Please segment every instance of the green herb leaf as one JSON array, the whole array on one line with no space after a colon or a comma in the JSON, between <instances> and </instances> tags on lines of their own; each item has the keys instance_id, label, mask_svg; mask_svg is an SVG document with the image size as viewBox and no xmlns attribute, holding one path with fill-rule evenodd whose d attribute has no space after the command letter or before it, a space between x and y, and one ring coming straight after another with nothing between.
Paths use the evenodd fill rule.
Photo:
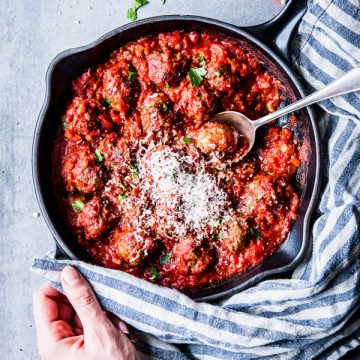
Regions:
<instances>
[{"instance_id":1,"label":"green herb leaf","mask_svg":"<svg viewBox=\"0 0 360 360\"><path fill-rule=\"evenodd\" d=\"M72 206L75 211L80 212L82 211L85 205L83 201L79 200L74 200L76 201L72 202Z\"/></svg>"},{"instance_id":2,"label":"green herb leaf","mask_svg":"<svg viewBox=\"0 0 360 360\"><path fill-rule=\"evenodd\" d=\"M124 193L120 194L119 194L118 198L120 199L118 200L123 200L127 199L129 195Z\"/></svg>"},{"instance_id":3,"label":"green herb leaf","mask_svg":"<svg viewBox=\"0 0 360 360\"><path fill-rule=\"evenodd\" d=\"M161 108L162 111L165 112L168 110L168 105L166 103L162 103Z\"/></svg>"},{"instance_id":4,"label":"green herb leaf","mask_svg":"<svg viewBox=\"0 0 360 360\"><path fill-rule=\"evenodd\" d=\"M110 107L111 105L111 100L108 98L107 97L104 101L104 105L107 107Z\"/></svg>"},{"instance_id":5,"label":"green herb leaf","mask_svg":"<svg viewBox=\"0 0 360 360\"><path fill-rule=\"evenodd\" d=\"M183 140L186 144L193 144L193 142L191 138L184 137Z\"/></svg>"},{"instance_id":6,"label":"green herb leaf","mask_svg":"<svg viewBox=\"0 0 360 360\"><path fill-rule=\"evenodd\" d=\"M263 196L262 195L258 195L260 196L257 196L256 201L258 201L258 202L262 200Z\"/></svg>"},{"instance_id":7,"label":"green herb leaf","mask_svg":"<svg viewBox=\"0 0 360 360\"><path fill-rule=\"evenodd\" d=\"M162 1L163 6L166 2L166 0L162 0Z\"/></svg>"},{"instance_id":8,"label":"green herb leaf","mask_svg":"<svg viewBox=\"0 0 360 360\"><path fill-rule=\"evenodd\" d=\"M255 236L259 238L262 238L262 234L260 232L253 228L250 228L250 233Z\"/></svg>"},{"instance_id":9,"label":"green herb leaf","mask_svg":"<svg viewBox=\"0 0 360 360\"><path fill-rule=\"evenodd\" d=\"M218 71L215 71L215 75L217 76L221 76L222 74L220 70L216 70Z\"/></svg>"},{"instance_id":10,"label":"green herb leaf","mask_svg":"<svg viewBox=\"0 0 360 360\"><path fill-rule=\"evenodd\" d=\"M139 172L139 171L136 165L132 164L129 165L131 171L134 176L138 176Z\"/></svg>"},{"instance_id":11,"label":"green herb leaf","mask_svg":"<svg viewBox=\"0 0 360 360\"><path fill-rule=\"evenodd\" d=\"M151 267L150 270L151 276L148 278L151 280L156 280L156 278L157 278L159 274L159 270L156 268L155 267Z\"/></svg>"},{"instance_id":12,"label":"green herb leaf","mask_svg":"<svg viewBox=\"0 0 360 360\"><path fill-rule=\"evenodd\" d=\"M189 74L188 74L192 85L196 87L199 87L202 83L204 79L204 77L207 73L206 69L203 67L200 67L196 68L192 68L189 72Z\"/></svg>"},{"instance_id":13,"label":"green herb leaf","mask_svg":"<svg viewBox=\"0 0 360 360\"><path fill-rule=\"evenodd\" d=\"M205 67L206 63L204 55L201 55L198 59L199 63L201 67Z\"/></svg>"},{"instance_id":14,"label":"green herb leaf","mask_svg":"<svg viewBox=\"0 0 360 360\"><path fill-rule=\"evenodd\" d=\"M96 157L97 162L99 162L99 163L103 161L104 158L101 153L97 148L94 153L95 159Z\"/></svg>"},{"instance_id":15,"label":"green herb leaf","mask_svg":"<svg viewBox=\"0 0 360 360\"><path fill-rule=\"evenodd\" d=\"M130 65L128 68L128 80L132 80L135 79L138 75L137 71L136 70L133 66Z\"/></svg>"},{"instance_id":16,"label":"green herb leaf","mask_svg":"<svg viewBox=\"0 0 360 360\"><path fill-rule=\"evenodd\" d=\"M170 88L170 84L166 81L165 84L165 86L168 90Z\"/></svg>"},{"instance_id":17,"label":"green herb leaf","mask_svg":"<svg viewBox=\"0 0 360 360\"><path fill-rule=\"evenodd\" d=\"M145 5L150 2L147 0L135 0L134 5L130 8L127 11L127 18L132 21L138 20L137 19L137 11L141 6Z\"/></svg>"},{"instance_id":18,"label":"green herb leaf","mask_svg":"<svg viewBox=\"0 0 360 360\"><path fill-rule=\"evenodd\" d=\"M172 255L171 251L170 253L168 253L161 258L160 263L163 265L167 264L170 260L172 256Z\"/></svg>"},{"instance_id":19,"label":"green herb leaf","mask_svg":"<svg viewBox=\"0 0 360 360\"><path fill-rule=\"evenodd\" d=\"M216 236L217 239L222 239L223 237L223 233L221 230Z\"/></svg>"},{"instance_id":20,"label":"green herb leaf","mask_svg":"<svg viewBox=\"0 0 360 360\"><path fill-rule=\"evenodd\" d=\"M214 223L214 227L217 227L223 224L223 220L224 219L221 218L217 219Z\"/></svg>"}]
</instances>

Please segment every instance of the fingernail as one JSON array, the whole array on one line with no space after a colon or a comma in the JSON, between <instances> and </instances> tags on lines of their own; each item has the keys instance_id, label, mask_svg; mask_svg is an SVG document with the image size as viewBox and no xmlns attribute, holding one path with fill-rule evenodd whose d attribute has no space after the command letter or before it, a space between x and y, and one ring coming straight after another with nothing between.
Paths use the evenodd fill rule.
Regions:
<instances>
[{"instance_id":1,"label":"fingernail","mask_svg":"<svg viewBox=\"0 0 360 360\"><path fill-rule=\"evenodd\" d=\"M66 266L62 271L61 275L67 284L72 285L77 281L80 279L80 275L75 268L74 268L70 266Z\"/></svg>"}]
</instances>

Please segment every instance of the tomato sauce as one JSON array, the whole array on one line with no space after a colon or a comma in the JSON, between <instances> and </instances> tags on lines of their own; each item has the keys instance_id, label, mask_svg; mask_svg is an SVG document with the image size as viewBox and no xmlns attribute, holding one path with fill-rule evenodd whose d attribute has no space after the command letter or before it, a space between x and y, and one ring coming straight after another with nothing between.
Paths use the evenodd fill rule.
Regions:
<instances>
[{"instance_id":1,"label":"tomato sauce","mask_svg":"<svg viewBox=\"0 0 360 360\"><path fill-rule=\"evenodd\" d=\"M127 44L112 53L108 61L85 72L73 82L73 93L62 120L63 126L55 143L53 155L53 180L65 217L76 239L98 264L125 271L141 278L169 287L184 289L221 281L257 265L276 250L285 239L297 214L299 195L296 184L296 173L301 164L299 143L289 124L297 121L294 115L284 126L272 125L260 133L256 147L243 159L237 162L247 145L242 136L226 124L207 121L217 112L228 110L240 111L250 118L255 119L275 110L285 100L281 82L267 71L259 60L246 50L236 40L206 33L175 31L142 38Z\"/></svg>"}]
</instances>

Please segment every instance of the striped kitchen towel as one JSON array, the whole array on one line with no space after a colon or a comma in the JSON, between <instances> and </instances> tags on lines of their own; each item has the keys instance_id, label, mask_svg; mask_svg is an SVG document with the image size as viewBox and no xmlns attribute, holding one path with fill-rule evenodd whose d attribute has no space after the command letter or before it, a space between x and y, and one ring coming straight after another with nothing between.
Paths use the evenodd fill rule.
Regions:
<instances>
[{"instance_id":1,"label":"striped kitchen towel","mask_svg":"<svg viewBox=\"0 0 360 360\"><path fill-rule=\"evenodd\" d=\"M322 111L318 118L323 151L322 157L323 175L322 191L316 212L313 218L312 242L305 260L295 269L289 278L265 281L216 304L196 303L181 293L139 280L125 273L73 261L59 261L49 257L35 258L32 270L46 278L60 289L59 273L66 264L75 265L91 283L104 308L115 313L134 328L138 337L138 349L145 355L161 359L252 359L260 357L286 359L337 358L359 345L360 335L360 286L360 240L360 93L354 93L323 102L320 106ZM303 19L293 46L294 65L306 81L310 92L327 84L352 68L360 65L360 6L358 0L309 0L308 10Z\"/></svg>"}]
</instances>

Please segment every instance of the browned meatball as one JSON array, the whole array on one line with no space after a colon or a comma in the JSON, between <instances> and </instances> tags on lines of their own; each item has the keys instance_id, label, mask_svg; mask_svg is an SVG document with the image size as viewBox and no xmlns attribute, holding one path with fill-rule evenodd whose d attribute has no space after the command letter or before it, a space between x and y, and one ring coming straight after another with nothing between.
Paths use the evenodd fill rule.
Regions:
<instances>
[{"instance_id":1,"label":"browned meatball","mask_svg":"<svg viewBox=\"0 0 360 360\"><path fill-rule=\"evenodd\" d=\"M217 104L215 96L203 85L197 88L191 85L187 85L189 86L182 88L178 101L174 104L175 111L179 111L183 116L185 116L188 123L192 123L194 128L200 127L213 113L215 109Z\"/></svg>"},{"instance_id":2,"label":"browned meatball","mask_svg":"<svg viewBox=\"0 0 360 360\"><path fill-rule=\"evenodd\" d=\"M179 56L174 56L174 53L170 51L163 52L153 52L147 56L148 68L148 73L149 79L159 87L163 87L167 84L172 85L176 84L185 76L186 72L186 62L182 60L179 52Z\"/></svg>"},{"instance_id":3,"label":"browned meatball","mask_svg":"<svg viewBox=\"0 0 360 360\"><path fill-rule=\"evenodd\" d=\"M228 125L223 123L217 122L207 122L200 128L195 132L193 138L197 147L205 154L209 154L214 151L217 151L225 153L230 153L234 152L237 146L238 138L237 132Z\"/></svg>"},{"instance_id":4,"label":"browned meatball","mask_svg":"<svg viewBox=\"0 0 360 360\"><path fill-rule=\"evenodd\" d=\"M137 70L130 65L121 64L121 66L114 66L105 70L103 77L103 98L110 104L111 108L119 112L122 116L126 116L136 105L139 92L139 84L137 78Z\"/></svg>"},{"instance_id":5,"label":"browned meatball","mask_svg":"<svg viewBox=\"0 0 360 360\"><path fill-rule=\"evenodd\" d=\"M77 190L84 193L91 193L103 185L100 176L100 169L97 163L93 152L92 152L88 144L83 144L81 145L72 145L68 146L61 168L61 172L67 189L71 192Z\"/></svg>"},{"instance_id":6,"label":"browned meatball","mask_svg":"<svg viewBox=\"0 0 360 360\"><path fill-rule=\"evenodd\" d=\"M208 66L207 71L206 80L214 90L221 92L228 92L232 90L239 80L231 73L230 69L226 66L222 66L218 68L213 66Z\"/></svg>"},{"instance_id":7,"label":"browned meatball","mask_svg":"<svg viewBox=\"0 0 360 360\"><path fill-rule=\"evenodd\" d=\"M65 132L65 137L69 140L73 142L77 142L83 139L90 141L99 136L100 130L96 126L96 117L93 109L91 108L88 100L76 97L71 104L68 109L66 113L65 118L63 121L63 125Z\"/></svg>"},{"instance_id":8,"label":"browned meatball","mask_svg":"<svg viewBox=\"0 0 360 360\"><path fill-rule=\"evenodd\" d=\"M169 101L166 96L162 93L154 93L147 96L144 100L141 110L141 116L142 126L145 133L146 134L159 131L159 130L169 128L171 123L172 113L170 107Z\"/></svg>"},{"instance_id":9,"label":"browned meatball","mask_svg":"<svg viewBox=\"0 0 360 360\"><path fill-rule=\"evenodd\" d=\"M88 201L85 205L83 209L79 214L77 220L77 227L82 228L85 234L86 238L93 239L99 237L103 232L107 230L109 223L113 217L112 212L110 212L106 205L98 198L93 198L92 200Z\"/></svg>"},{"instance_id":10,"label":"browned meatball","mask_svg":"<svg viewBox=\"0 0 360 360\"><path fill-rule=\"evenodd\" d=\"M231 252L237 252L242 248L247 231L245 226L240 224L236 219L231 219L226 222L222 227L221 246L227 248Z\"/></svg>"},{"instance_id":11,"label":"browned meatball","mask_svg":"<svg viewBox=\"0 0 360 360\"><path fill-rule=\"evenodd\" d=\"M180 241L173 247L172 256L172 263L173 264L169 265L174 267L178 273L186 275L189 274L195 275L200 274L209 266L213 259L208 250L198 245L195 238L191 234L179 240Z\"/></svg>"},{"instance_id":12,"label":"browned meatball","mask_svg":"<svg viewBox=\"0 0 360 360\"><path fill-rule=\"evenodd\" d=\"M136 232L136 230L132 230L124 231L120 228L116 228L114 232L113 239L115 243L117 248L117 252L121 260L125 261L128 265L133 266L137 266L154 250L156 246L156 242L152 237L146 236L144 232Z\"/></svg>"}]
</instances>

